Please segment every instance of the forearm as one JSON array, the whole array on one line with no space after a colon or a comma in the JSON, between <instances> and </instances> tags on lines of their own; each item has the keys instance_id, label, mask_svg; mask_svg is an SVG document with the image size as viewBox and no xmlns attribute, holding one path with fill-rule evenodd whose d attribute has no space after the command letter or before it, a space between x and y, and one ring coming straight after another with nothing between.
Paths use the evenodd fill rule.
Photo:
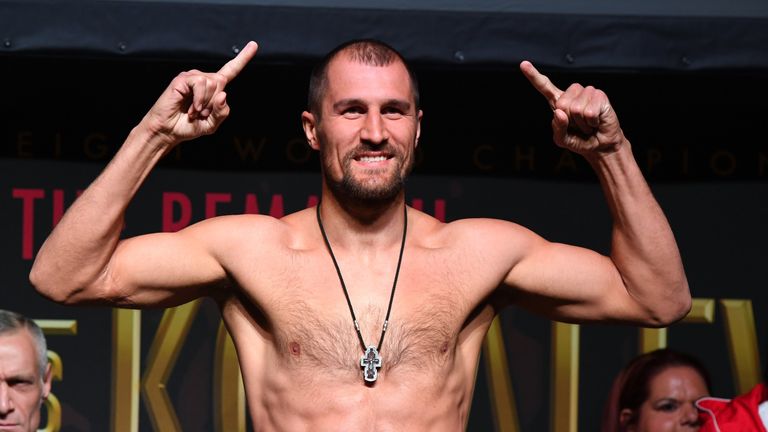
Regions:
<instances>
[{"instance_id":1,"label":"forearm","mask_svg":"<svg viewBox=\"0 0 768 432\"><path fill-rule=\"evenodd\" d=\"M169 147L169 143L164 143L161 135L155 134L143 122L132 131L116 155L99 176L71 206L43 244L34 262L30 276L31 282L40 293L56 301L69 302L88 299L99 296L98 289L104 287L108 265L118 243L123 226L125 210L138 189L151 170Z\"/></svg>"},{"instance_id":2,"label":"forearm","mask_svg":"<svg viewBox=\"0 0 768 432\"><path fill-rule=\"evenodd\" d=\"M653 196L633 156L629 142L624 139L621 145L609 153L600 153L587 158L595 170L601 182L613 219L611 258L619 272L630 296L636 301L649 324L664 325L682 318L690 308L691 299L682 262L674 236L665 215Z\"/></svg>"}]
</instances>

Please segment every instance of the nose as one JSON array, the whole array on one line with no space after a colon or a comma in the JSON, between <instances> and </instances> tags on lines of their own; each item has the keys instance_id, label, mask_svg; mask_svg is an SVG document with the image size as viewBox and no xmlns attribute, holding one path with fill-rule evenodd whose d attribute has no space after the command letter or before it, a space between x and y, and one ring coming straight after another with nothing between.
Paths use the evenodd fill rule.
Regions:
<instances>
[{"instance_id":1,"label":"nose","mask_svg":"<svg viewBox=\"0 0 768 432\"><path fill-rule=\"evenodd\" d=\"M13 411L13 405L10 396L10 390L8 386L5 382L0 382L0 417L4 417Z\"/></svg>"},{"instance_id":2,"label":"nose","mask_svg":"<svg viewBox=\"0 0 768 432\"><path fill-rule=\"evenodd\" d=\"M694 404L685 404L682 409L682 413L681 424L691 426L700 426L700 421L699 412Z\"/></svg>"},{"instance_id":3,"label":"nose","mask_svg":"<svg viewBox=\"0 0 768 432\"><path fill-rule=\"evenodd\" d=\"M382 114L372 111L366 114L365 122L361 130L360 137L365 142L376 145L385 143L390 138L384 120L381 115Z\"/></svg>"}]
</instances>

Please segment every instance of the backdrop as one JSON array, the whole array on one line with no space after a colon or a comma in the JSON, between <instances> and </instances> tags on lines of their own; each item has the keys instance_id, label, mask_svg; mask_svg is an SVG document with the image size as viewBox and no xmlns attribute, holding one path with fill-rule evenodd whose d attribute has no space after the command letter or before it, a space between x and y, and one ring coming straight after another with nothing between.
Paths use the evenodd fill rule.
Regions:
<instances>
[{"instance_id":1,"label":"backdrop","mask_svg":"<svg viewBox=\"0 0 768 432\"><path fill-rule=\"evenodd\" d=\"M561 87L575 81L597 85L608 92L639 162L676 233L696 303L691 317L665 331L653 332L622 326L561 326L514 308L505 311L490 336L480 365L469 430L596 430L612 376L635 354L664 344L699 356L713 373L715 394L728 397L746 390L760 376L760 353L766 344L766 276L768 143L764 136L765 69L758 67L699 71L560 67L544 62L543 69ZM137 312L55 305L37 296L27 279L33 256L64 210L101 170L127 134L175 74L189 68L216 70L229 54L215 57L187 51L181 55L108 55L87 51L30 50L0 54L0 72L6 85L0 110L0 218L1 246L0 306L41 320L62 373L53 387L61 408L52 407L50 419L64 431L143 430L227 431L240 429L239 395L226 340L218 335L220 317L207 300L172 312L157 310ZM504 62L458 66L425 60L416 62L425 114L417 168L407 186L409 202L447 221L476 216L510 219L528 227L549 239L608 251L610 222L601 191L586 163L551 144L550 109L513 66ZM276 56L256 59L229 88L232 116L214 136L188 143L162 161L129 209L124 236L178 228L213 215L252 212L280 215L306 207L320 190L316 156L305 145L298 118L305 104L309 58L288 62ZM754 56L756 65L765 60L763 54Z\"/></svg>"}]
</instances>

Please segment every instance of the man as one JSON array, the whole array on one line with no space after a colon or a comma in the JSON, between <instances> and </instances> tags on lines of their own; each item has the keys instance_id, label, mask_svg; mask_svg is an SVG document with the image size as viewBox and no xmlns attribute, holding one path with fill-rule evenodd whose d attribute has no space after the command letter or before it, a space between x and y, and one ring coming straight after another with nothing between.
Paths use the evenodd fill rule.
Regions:
<instances>
[{"instance_id":1,"label":"man","mask_svg":"<svg viewBox=\"0 0 768 432\"><path fill-rule=\"evenodd\" d=\"M39 426L41 406L48 396L51 386L51 369L47 357L46 341L41 330L35 322L13 312L0 310L0 432L36 432Z\"/></svg>"},{"instance_id":2,"label":"man","mask_svg":"<svg viewBox=\"0 0 768 432\"><path fill-rule=\"evenodd\" d=\"M654 326L668 325L686 315L691 302L681 261L671 230L641 175L607 97L595 88L573 85L563 93L525 61L520 68L553 108L555 142L585 156L599 175L614 217L612 256L547 241L515 223L484 219L462 220L446 224L405 205L402 183L412 166L422 118L415 79L398 53L376 41L357 41L334 50L318 67L310 80L309 109L301 115L308 144L320 153L322 166L322 198L321 205L277 219L261 215L225 216L206 220L177 233L157 233L119 241L125 208L155 163L180 142L214 132L229 112L224 89L254 55L257 45L251 42L217 73L185 72L176 77L128 138L107 168L71 207L39 251L30 280L42 294L63 303L97 303L129 307L177 305L202 296L214 298L237 348L251 417L257 430L456 431L465 425L482 340L496 312L507 305L517 304L555 319L574 322L621 321Z\"/></svg>"}]
</instances>

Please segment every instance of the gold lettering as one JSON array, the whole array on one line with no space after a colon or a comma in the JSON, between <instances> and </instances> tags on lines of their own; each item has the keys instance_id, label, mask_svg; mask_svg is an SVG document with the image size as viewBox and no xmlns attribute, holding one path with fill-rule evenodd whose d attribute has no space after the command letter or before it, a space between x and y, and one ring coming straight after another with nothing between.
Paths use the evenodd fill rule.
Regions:
<instances>
[{"instance_id":1,"label":"gold lettering","mask_svg":"<svg viewBox=\"0 0 768 432\"><path fill-rule=\"evenodd\" d=\"M33 136L32 132L19 132L17 135L17 153L18 157L34 157L33 146Z\"/></svg>"},{"instance_id":2,"label":"gold lettering","mask_svg":"<svg viewBox=\"0 0 768 432\"><path fill-rule=\"evenodd\" d=\"M720 299L721 310L724 316L727 340L731 362L734 384L737 393L744 394L760 381L761 374L757 340L753 310L751 300L739 299Z\"/></svg>"},{"instance_id":3,"label":"gold lettering","mask_svg":"<svg viewBox=\"0 0 768 432\"><path fill-rule=\"evenodd\" d=\"M49 362L51 366L51 374L52 380L59 381L63 380L63 363L60 356L55 351L48 350L46 354Z\"/></svg>"},{"instance_id":4,"label":"gold lettering","mask_svg":"<svg viewBox=\"0 0 768 432\"><path fill-rule=\"evenodd\" d=\"M111 430L115 432L137 432L139 428L138 424L139 416L139 401L137 383L138 383L140 363L141 311L124 309L112 309L112 381Z\"/></svg>"},{"instance_id":5,"label":"gold lettering","mask_svg":"<svg viewBox=\"0 0 768 432\"><path fill-rule=\"evenodd\" d=\"M694 298L692 302L692 306L689 312L682 322L687 323L691 323L710 324L714 323L715 304L715 300L710 298L702 298L698 299Z\"/></svg>"},{"instance_id":6,"label":"gold lettering","mask_svg":"<svg viewBox=\"0 0 768 432\"><path fill-rule=\"evenodd\" d=\"M246 432L245 393L241 373L234 344L222 321L219 327L216 342L213 389L214 389L214 424L217 432Z\"/></svg>"},{"instance_id":7,"label":"gold lettering","mask_svg":"<svg viewBox=\"0 0 768 432\"><path fill-rule=\"evenodd\" d=\"M196 300L180 306L167 309L164 313L149 351L146 369L141 381L142 394L151 420L156 431L172 432L176 431L180 432L181 428L172 403L166 391L166 383L180 352L184 341L200 306L202 300Z\"/></svg>"},{"instance_id":8,"label":"gold lettering","mask_svg":"<svg viewBox=\"0 0 768 432\"><path fill-rule=\"evenodd\" d=\"M107 147L105 144L106 137L102 134L98 133L93 133L86 136L84 143L84 151L87 156L92 159L100 159L104 158L107 154Z\"/></svg>"},{"instance_id":9,"label":"gold lettering","mask_svg":"<svg viewBox=\"0 0 768 432\"><path fill-rule=\"evenodd\" d=\"M496 425L496 432L516 432L520 430L519 421L513 389L509 373L509 366L499 316L496 316L487 333L483 345L483 356L485 360L487 380L490 392L492 408Z\"/></svg>"},{"instance_id":10,"label":"gold lettering","mask_svg":"<svg viewBox=\"0 0 768 432\"><path fill-rule=\"evenodd\" d=\"M668 345L668 328L641 328L639 339L639 353L645 353L667 347ZM693 299L691 309L685 318L680 322L687 323L703 323L710 324L714 322L714 299L705 299Z\"/></svg>"},{"instance_id":11,"label":"gold lettering","mask_svg":"<svg viewBox=\"0 0 768 432\"><path fill-rule=\"evenodd\" d=\"M304 164L309 160L313 152L307 143L306 139L294 138L287 143L286 150L286 155L289 161L295 164Z\"/></svg>"},{"instance_id":12,"label":"gold lettering","mask_svg":"<svg viewBox=\"0 0 768 432\"><path fill-rule=\"evenodd\" d=\"M667 342L668 328L640 328L639 346L639 353L645 353L659 349L667 346Z\"/></svg>"},{"instance_id":13,"label":"gold lettering","mask_svg":"<svg viewBox=\"0 0 768 432\"><path fill-rule=\"evenodd\" d=\"M473 153L473 162L476 167L481 170L486 171L490 171L494 168L492 164L483 162L483 158L481 158L481 153L493 153L493 147L489 145L481 145L476 147ZM493 159L490 155L488 159Z\"/></svg>"},{"instance_id":14,"label":"gold lettering","mask_svg":"<svg viewBox=\"0 0 768 432\"><path fill-rule=\"evenodd\" d=\"M515 146L515 168L517 171L521 171L523 163L527 162L528 167L528 171L534 171L535 147L529 145L526 152L523 152L522 146Z\"/></svg>"},{"instance_id":15,"label":"gold lettering","mask_svg":"<svg viewBox=\"0 0 768 432\"><path fill-rule=\"evenodd\" d=\"M77 331L77 321L73 320L55 320L35 319L36 323L46 335L76 335ZM45 432L58 432L61 428L61 418L62 412L60 402L53 392L49 394L45 401L46 415L47 422L45 428L40 431ZM48 350L47 355L51 368L51 376L53 381L61 381L63 378L63 362L60 356L54 351Z\"/></svg>"},{"instance_id":16,"label":"gold lettering","mask_svg":"<svg viewBox=\"0 0 768 432\"><path fill-rule=\"evenodd\" d=\"M649 172L653 170L657 164L662 160L662 154L659 149L655 148L650 148L647 152L647 168Z\"/></svg>"},{"instance_id":17,"label":"gold lettering","mask_svg":"<svg viewBox=\"0 0 768 432\"><path fill-rule=\"evenodd\" d=\"M720 176L728 176L732 175L736 168L736 158L732 153L721 150L713 153L710 159L710 166L714 173Z\"/></svg>"},{"instance_id":18,"label":"gold lettering","mask_svg":"<svg viewBox=\"0 0 768 432\"><path fill-rule=\"evenodd\" d=\"M36 319L35 321L46 335L77 335L77 320L56 320Z\"/></svg>"},{"instance_id":19,"label":"gold lettering","mask_svg":"<svg viewBox=\"0 0 768 432\"><path fill-rule=\"evenodd\" d=\"M52 393L49 394L45 401L46 415L47 420L45 429L38 430L41 432L58 432L61 428L61 417L62 413L60 403L57 397ZM63 362L58 354L50 350L46 353L51 367L51 371L52 381L61 381L63 378Z\"/></svg>"},{"instance_id":20,"label":"gold lettering","mask_svg":"<svg viewBox=\"0 0 768 432\"><path fill-rule=\"evenodd\" d=\"M61 411L62 413L61 405L57 397L51 392L46 399L44 404L47 414L47 418L46 427L37 431L41 432L58 432L61 428Z\"/></svg>"},{"instance_id":21,"label":"gold lettering","mask_svg":"<svg viewBox=\"0 0 768 432\"><path fill-rule=\"evenodd\" d=\"M555 168L555 172L560 173L564 167L569 168L572 173L577 172L576 160L573 153L568 150L562 150L561 154L557 164Z\"/></svg>"},{"instance_id":22,"label":"gold lettering","mask_svg":"<svg viewBox=\"0 0 768 432\"><path fill-rule=\"evenodd\" d=\"M553 432L576 432L578 428L578 399L579 343L580 329L579 325L556 322L552 322L552 354L553 358L552 369L552 414L551 423Z\"/></svg>"},{"instance_id":23,"label":"gold lettering","mask_svg":"<svg viewBox=\"0 0 768 432\"><path fill-rule=\"evenodd\" d=\"M266 142L266 138L262 138L256 146L251 138L247 138L241 141L240 137L234 137L234 147L240 159L244 161L249 158L254 161L258 161Z\"/></svg>"}]
</instances>

